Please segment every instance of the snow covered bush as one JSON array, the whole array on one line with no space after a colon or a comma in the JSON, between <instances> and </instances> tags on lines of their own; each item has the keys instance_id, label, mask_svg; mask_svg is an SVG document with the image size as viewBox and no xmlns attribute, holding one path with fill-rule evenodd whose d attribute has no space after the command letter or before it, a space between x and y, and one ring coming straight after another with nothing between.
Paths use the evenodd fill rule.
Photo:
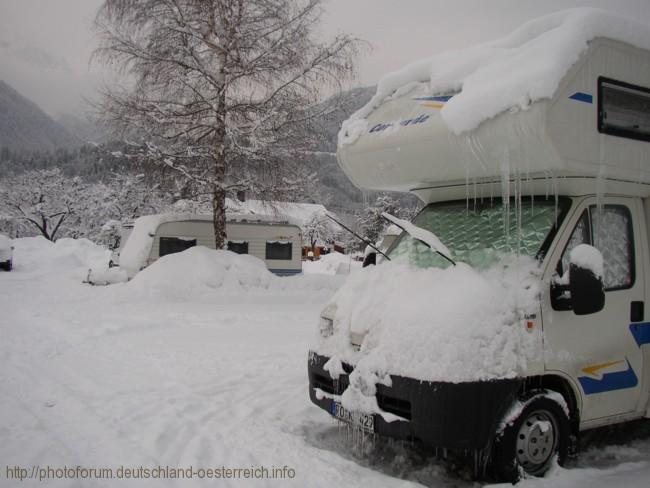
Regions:
<instances>
[{"instance_id":1,"label":"snow covered bush","mask_svg":"<svg viewBox=\"0 0 650 488\"><path fill-rule=\"evenodd\" d=\"M6 178L0 183L0 203L5 219L17 221L23 224L25 228L41 235L50 241L54 241L60 235L67 235L81 223L80 214L89 204L87 196L88 186L79 178L66 178L58 168L53 169L29 171L19 175Z\"/></svg>"}]
</instances>

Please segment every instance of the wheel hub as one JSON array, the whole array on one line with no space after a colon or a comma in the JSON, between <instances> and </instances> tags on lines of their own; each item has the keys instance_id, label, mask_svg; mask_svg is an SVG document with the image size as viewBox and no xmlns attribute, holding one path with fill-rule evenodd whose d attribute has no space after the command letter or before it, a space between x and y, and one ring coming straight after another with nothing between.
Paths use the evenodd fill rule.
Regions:
<instances>
[{"instance_id":1,"label":"wheel hub","mask_svg":"<svg viewBox=\"0 0 650 488\"><path fill-rule=\"evenodd\" d=\"M557 445L557 426L553 416L543 411L537 411L532 413L523 420L517 434L516 449L516 456L519 463L526 471L532 474L545 467L555 452Z\"/></svg>"}]
</instances>

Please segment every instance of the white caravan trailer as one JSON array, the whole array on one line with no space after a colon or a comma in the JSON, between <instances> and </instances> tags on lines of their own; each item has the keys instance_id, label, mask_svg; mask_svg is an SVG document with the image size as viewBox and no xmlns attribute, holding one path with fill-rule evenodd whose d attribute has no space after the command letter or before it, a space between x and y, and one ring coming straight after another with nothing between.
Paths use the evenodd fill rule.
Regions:
<instances>
[{"instance_id":1,"label":"white caravan trailer","mask_svg":"<svg viewBox=\"0 0 650 488\"><path fill-rule=\"evenodd\" d=\"M465 370L452 375L447 364L435 362L446 344L432 344L430 376L410 362L422 345L414 344L401 355L379 355L391 346L381 343L382 336L400 340L400 335L377 334L357 326L363 315L338 315L345 297L339 296L321 312L319 339L313 344L308 361L311 401L337 418L382 436L419 441L441 449L475 452L479 473L515 481L523 472L537 476L547 471L556 452L561 463L575 449L580 431L650 416L650 312L644 306L650 299L650 28L594 10L571 11L533 22L504 41L478 47L486 51L510 48L513 60L500 75L524 77L517 69L529 57L544 65L547 55L559 58L558 79L551 91L531 100L539 72L530 71L531 98L513 109L496 109L473 124L461 119L473 113L452 111L452 103L499 96L500 78L493 82L495 89L476 94L476 79L489 80L489 66L479 66L458 83L441 83L457 89L437 92L435 81L408 80L408 68L398 73L407 89L389 90L345 124L339 138L338 163L355 185L368 190L414 192L426 205L412 223L433 233L448 247L453 260L479 269L496 256L510 253L533 257L538 263L538 277L529 287L539 287L535 308L508 325L507 334L520 334L522 346L506 351L457 347L450 358ZM393 261L406 256L413 267L448 268L453 266L405 231L387 253ZM519 362L505 374L489 369L507 355ZM566 47L560 39L547 53L542 43L553 39L551 29L571 40ZM465 54L461 51L436 59L452 63ZM365 402L348 400L354 387L364 395ZM472 366L480 360L484 369L472 381ZM388 295L382 299L399 310L400 300ZM435 295L426 304L435 320ZM474 297L449 297L470 305ZM474 50L466 59L486 60ZM373 376L365 375L371 363ZM488 345L493 337L480 338Z\"/></svg>"},{"instance_id":2,"label":"white caravan trailer","mask_svg":"<svg viewBox=\"0 0 650 488\"><path fill-rule=\"evenodd\" d=\"M212 215L180 214L161 214L141 217L132 224L127 225L123 237L124 244L120 252L120 267L126 269L130 277L162 256L181 251L194 246L215 247ZM271 272L280 275L289 275L302 273L302 235L299 227L288 222L257 215L243 215L227 214L226 230L228 250L241 254L249 254L263 260Z\"/></svg>"}]
</instances>

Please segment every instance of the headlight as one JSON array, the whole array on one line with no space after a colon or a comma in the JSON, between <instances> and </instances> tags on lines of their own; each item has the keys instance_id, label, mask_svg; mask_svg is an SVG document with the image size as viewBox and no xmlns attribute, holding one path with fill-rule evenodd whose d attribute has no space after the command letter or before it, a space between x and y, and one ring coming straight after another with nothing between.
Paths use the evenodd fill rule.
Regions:
<instances>
[{"instance_id":1,"label":"headlight","mask_svg":"<svg viewBox=\"0 0 650 488\"><path fill-rule=\"evenodd\" d=\"M320 316L319 327L320 335L325 338L332 336L334 331L333 328L333 320L325 317Z\"/></svg>"}]
</instances>

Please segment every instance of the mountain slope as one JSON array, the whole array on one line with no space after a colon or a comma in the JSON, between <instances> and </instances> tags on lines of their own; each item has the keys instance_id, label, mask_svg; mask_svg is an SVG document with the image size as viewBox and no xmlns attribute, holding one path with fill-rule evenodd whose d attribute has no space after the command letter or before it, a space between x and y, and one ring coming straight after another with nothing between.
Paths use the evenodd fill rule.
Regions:
<instances>
[{"instance_id":1,"label":"mountain slope","mask_svg":"<svg viewBox=\"0 0 650 488\"><path fill-rule=\"evenodd\" d=\"M4 81L0 80L0 147L7 148L15 152L28 151L40 151L74 147L80 144L69 132L40 109L37 105L21 95Z\"/></svg>"}]
</instances>

